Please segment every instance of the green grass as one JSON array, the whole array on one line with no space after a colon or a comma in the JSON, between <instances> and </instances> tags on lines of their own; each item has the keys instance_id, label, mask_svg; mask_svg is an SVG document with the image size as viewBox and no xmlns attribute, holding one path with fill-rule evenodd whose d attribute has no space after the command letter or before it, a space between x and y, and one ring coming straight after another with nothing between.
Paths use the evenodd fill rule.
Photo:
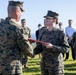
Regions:
<instances>
[{"instance_id":1,"label":"green grass","mask_svg":"<svg viewBox=\"0 0 76 75\"><path fill-rule=\"evenodd\" d=\"M35 58L31 59L30 57L28 63L29 68L24 68L23 71L23 75L40 75L40 60L37 54ZM76 75L76 60L72 60L71 52L70 50L70 55L69 59L64 62L65 68L64 67L65 73L65 75Z\"/></svg>"}]
</instances>

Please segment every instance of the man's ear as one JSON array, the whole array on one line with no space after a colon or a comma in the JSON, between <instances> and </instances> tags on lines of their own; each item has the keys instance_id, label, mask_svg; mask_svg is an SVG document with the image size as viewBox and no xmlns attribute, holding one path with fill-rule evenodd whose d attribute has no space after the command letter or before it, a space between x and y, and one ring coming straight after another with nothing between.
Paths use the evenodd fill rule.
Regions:
<instances>
[{"instance_id":1,"label":"man's ear","mask_svg":"<svg viewBox=\"0 0 76 75\"><path fill-rule=\"evenodd\" d=\"M20 14L19 13L18 9L17 11L16 9L16 15Z\"/></svg>"}]
</instances>

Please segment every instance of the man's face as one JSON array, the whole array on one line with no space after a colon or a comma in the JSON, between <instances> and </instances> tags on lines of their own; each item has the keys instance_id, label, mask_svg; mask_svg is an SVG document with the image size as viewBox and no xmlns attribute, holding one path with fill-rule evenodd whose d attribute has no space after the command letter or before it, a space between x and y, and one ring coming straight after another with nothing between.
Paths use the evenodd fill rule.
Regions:
<instances>
[{"instance_id":1,"label":"man's face","mask_svg":"<svg viewBox=\"0 0 76 75\"><path fill-rule=\"evenodd\" d=\"M70 21L72 20L68 21L69 25L72 25L72 21Z\"/></svg>"},{"instance_id":2,"label":"man's face","mask_svg":"<svg viewBox=\"0 0 76 75\"><path fill-rule=\"evenodd\" d=\"M61 28L63 24L61 23L59 23L59 25Z\"/></svg>"},{"instance_id":3,"label":"man's face","mask_svg":"<svg viewBox=\"0 0 76 75\"><path fill-rule=\"evenodd\" d=\"M38 29L41 29L42 26L38 26Z\"/></svg>"},{"instance_id":4,"label":"man's face","mask_svg":"<svg viewBox=\"0 0 76 75\"><path fill-rule=\"evenodd\" d=\"M53 25L53 18L46 18L44 21L44 25L46 26Z\"/></svg>"},{"instance_id":5,"label":"man's face","mask_svg":"<svg viewBox=\"0 0 76 75\"><path fill-rule=\"evenodd\" d=\"M22 22L22 23L23 28L26 24L26 22Z\"/></svg>"}]
</instances>

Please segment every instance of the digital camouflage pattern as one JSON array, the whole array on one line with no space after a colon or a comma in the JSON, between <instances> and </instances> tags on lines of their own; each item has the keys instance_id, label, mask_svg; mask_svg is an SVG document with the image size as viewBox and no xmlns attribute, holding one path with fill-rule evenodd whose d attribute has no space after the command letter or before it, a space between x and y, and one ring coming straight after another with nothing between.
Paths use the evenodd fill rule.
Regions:
<instances>
[{"instance_id":1,"label":"digital camouflage pattern","mask_svg":"<svg viewBox=\"0 0 76 75\"><path fill-rule=\"evenodd\" d=\"M42 44L37 43L37 45L35 49L37 50L34 50L35 55L41 53L43 51L42 46ZM45 32L47 30L45 26L43 27L39 30L39 36L38 37L40 41L42 37L42 36Z\"/></svg>"},{"instance_id":2,"label":"digital camouflage pattern","mask_svg":"<svg viewBox=\"0 0 76 75\"><path fill-rule=\"evenodd\" d=\"M45 26L43 27L39 30L39 40L41 40L41 37L44 32L45 32L46 28Z\"/></svg>"},{"instance_id":3,"label":"digital camouflage pattern","mask_svg":"<svg viewBox=\"0 0 76 75\"><path fill-rule=\"evenodd\" d=\"M65 34L63 33L64 32L56 28L53 28L53 30L49 31L45 29L42 35L40 37L42 38L40 40L44 42L48 42L52 44L53 44L53 48L52 49L48 48L47 48L44 46L40 44L38 44L34 50L34 53L37 54L40 52L42 53L41 66L41 72L42 74L40 75L64 75L64 62L62 53L67 53L69 49L68 50L69 47ZM40 50L42 51L37 51Z\"/></svg>"},{"instance_id":4,"label":"digital camouflage pattern","mask_svg":"<svg viewBox=\"0 0 76 75\"><path fill-rule=\"evenodd\" d=\"M28 38L31 38L31 31L26 25L25 27L21 27L21 31L25 39L28 40ZM22 52L22 63L26 68L26 64L28 60L28 58L25 54L25 57Z\"/></svg>"},{"instance_id":5,"label":"digital camouflage pattern","mask_svg":"<svg viewBox=\"0 0 76 75\"><path fill-rule=\"evenodd\" d=\"M22 27L21 30L24 35L25 35L25 39L31 38L31 30L26 26L24 27Z\"/></svg>"},{"instance_id":6,"label":"digital camouflage pattern","mask_svg":"<svg viewBox=\"0 0 76 75\"><path fill-rule=\"evenodd\" d=\"M17 74L22 74L22 67L21 56L21 52L25 53L23 54L29 56L31 57L32 55L32 50L28 41L25 39L24 38L20 30L21 27L18 26L21 26L9 18L7 18L4 22L0 23L0 73L2 73L2 75L6 75Z\"/></svg>"}]
</instances>

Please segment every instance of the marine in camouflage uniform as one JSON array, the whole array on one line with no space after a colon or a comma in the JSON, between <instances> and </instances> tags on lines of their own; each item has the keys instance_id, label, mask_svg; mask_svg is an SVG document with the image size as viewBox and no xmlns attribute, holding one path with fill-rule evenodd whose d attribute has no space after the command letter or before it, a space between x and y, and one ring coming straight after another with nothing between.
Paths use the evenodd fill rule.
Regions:
<instances>
[{"instance_id":1,"label":"marine in camouflage uniform","mask_svg":"<svg viewBox=\"0 0 76 75\"><path fill-rule=\"evenodd\" d=\"M25 35L25 39L31 38L31 31L26 25L26 21L27 20L23 19L22 18L21 23L24 23L24 25L22 25L21 30L24 35Z\"/></svg>"},{"instance_id":2,"label":"marine in camouflage uniform","mask_svg":"<svg viewBox=\"0 0 76 75\"><path fill-rule=\"evenodd\" d=\"M31 31L26 25L26 20L24 19L21 20L21 24L22 28L21 26L21 31L25 39L28 40L28 38L31 38ZM24 56L22 52L22 62L25 68L29 67L27 66L28 58L25 54Z\"/></svg>"},{"instance_id":3,"label":"marine in camouflage uniform","mask_svg":"<svg viewBox=\"0 0 76 75\"><path fill-rule=\"evenodd\" d=\"M16 21L17 20L12 20L14 19L7 17L9 18L7 18L1 23L0 24L0 75L22 75L22 65L21 56L21 52L25 53L23 54L31 57L32 55L32 50L28 41L28 40L25 39L22 34L20 30L21 27L20 26ZM23 3L24 2L14 1L9 1L9 6L11 10L12 7L12 5L14 9L15 7L13 6L19 6L18 10L17 11L19 10L19 12L23 11L19 9L23 9L21 7Z\"/></svg>"},{"instance_id":4,"label":"marine in camouflage uniform","mask_svg":"<svg viewBox=\"0 0 76 75\"><path fill-rule=\"evenodd\" d=\"M42 53L41 66L41 75L64 75L64 62L62 53L64 53L68 52L69 48L68 50L69 47L66 37L63 31L60 30L54 27L53 26L52 30L45 29L45 30L41 36L40 35L41 39L40 40L44 42L51 43L52 45L52 47L48 47L44 45L40 44L37 45L34 50L35 55L41 52ZM48 19L52 19L50 18L52 17L56 17L52 15L52 13L56 14L53 12L49 11L47 12L51 12L47 15L46 21ZM53 22L51 20L49 21Z\"/></svg>"}]
</instances>

